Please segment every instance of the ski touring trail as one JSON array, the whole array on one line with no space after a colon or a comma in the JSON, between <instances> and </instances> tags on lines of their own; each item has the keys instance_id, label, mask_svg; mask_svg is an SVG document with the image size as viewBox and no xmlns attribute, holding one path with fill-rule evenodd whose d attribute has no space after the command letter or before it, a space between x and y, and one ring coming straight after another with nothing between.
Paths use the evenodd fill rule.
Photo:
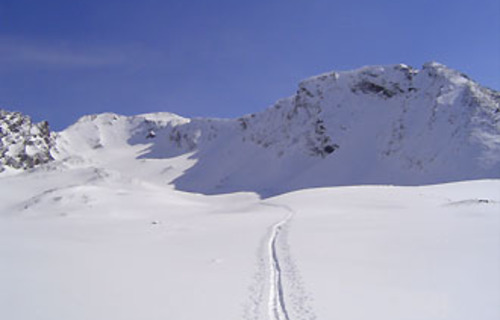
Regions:
<instances>
[{"instance_id":1,"label":"ski touring trail","mask_svg":"<svg viewBox=\"0 0 500 320\"><path fill-rule=\"evenodd\" d=\"M290 320L285 301L283 285L283 278L282 267L280 264L277 247L277 243L281 231L286 225L293 215L293 211L288 209L289 212L285 218L272 226L271 234L269 239L268 248L270 274L269 304L268 303L269 311L270 320Z\"/></svg>"},{"instance_id":2,"label":"ski touring trail","mask_svg":"<svg viewBox=\"0 0 500 320\"><path fill-rule=\"evenodd\" d=\"M285 205L266 203L261 203L261 205L278 209L281 213L281 219L269 226L265 236L262 241L258 257L258 270L254 276L254 283L249 287L250 293L250 300L244 311L244 320L315 320L316 316L310 304L312 299L305 289L297 266L291 254L287 238L291 221L295 214L293 209Z\"/></svg>"}]
</instances>

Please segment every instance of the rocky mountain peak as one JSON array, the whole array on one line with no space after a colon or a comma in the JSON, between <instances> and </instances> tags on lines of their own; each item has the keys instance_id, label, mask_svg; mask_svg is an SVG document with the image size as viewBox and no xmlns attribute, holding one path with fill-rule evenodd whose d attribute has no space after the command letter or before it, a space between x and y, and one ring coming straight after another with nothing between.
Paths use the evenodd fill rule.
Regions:
<instances>
[{"instance_id":1,"label":"rocky mountain peak","mask_svg":"<svg viewBox=\"0 0 500 320\"><path fill-rule=\"evenodd\" d=\"M29 169L41 164L47 163L53 159L50 152L51 147L55 144L47 122L33 123L29 117L17 112L12 112L4 110L0 110L0 173L7 168L12 169Z\"/></svg>"}]
</instances>

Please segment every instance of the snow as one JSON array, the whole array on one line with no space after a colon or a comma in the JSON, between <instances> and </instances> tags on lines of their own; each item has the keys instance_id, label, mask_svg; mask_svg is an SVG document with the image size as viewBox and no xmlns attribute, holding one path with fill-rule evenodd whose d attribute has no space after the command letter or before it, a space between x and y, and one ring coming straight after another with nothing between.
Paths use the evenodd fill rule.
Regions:
<instances>
[{"instance_id":1,"label":"snow","mask_svg":"<svg viewBox=\"0 0 500 320\"><path fill-rule=\"evenodd\" d=\"M118 166L136 159L170 161L164 182L173 184L177 190L207 194L235 192L256 192L264 198L303 188L365 184L419 185L488 178L500 178L500 94L477 84L464 75L443 65L432 62L417 70L405 65L369 66L351 71L325 73L302 81L295 95L278 101L275 105L261 112L236 119L188 119L166 112L125 117L111 113L85 116L66 130L51 135L51 140L31 145L31 136L24 136L20 139L11 139L16 134L6 134L2 148L8 151L0 155L6 169L10 163L16 167L33 168L35 160L42 163L52 160L70 166L78 162L102 165L103 161ZM37 156L34 160L23 163L26 154ZM191 161L176 161L181 156Z\"/></svg>"},{"instance_id":2,"label":"snow","mask_svg":"<svg viewBox=\"0 0 500 320\"><path fill-rule=\"evenodd\" d=\"M269 246L271 239L280 263L285 304L291 319L495 319L499 317L500 279L500 180L484 180L423 187L366 186L310 189L263 200L251 193L211 196L183 193L168 187L87 169L74 169L61 172L40 171L1 179L0 243L0 319L11 319L271 319L273 278Z\"/></svg>"},{"instance_id":3,"label":"snow","mask_svg":"<svg viewBox=\"0 0 500 320\"><path fill-rule=\"evenodd\" d=\"M303 280L314 299L314 310L318 319L495 319L500 316L499 302L500 298L500 184L496 181L474 181L451 184L422 187L351 187L307 190L285 195L272 200L273 203L288 205L296 212L289 233L289 244ZM290 272L290 282L294 281L296 272Z\"/></svg>"},{"instance_id":4,"label":"snow","mask_svg":"<svg viewBox=\"0 0 500 320\"><path fill-rule=\"evenodd\" d=\"M0 244L0 319L196 319L205 315L220 319L241 317L245 300L257 260L257 246L268 225L281 216L269 208L257 209L257 196L249 194L232 195L207 199L201 196L182 194L171 190L132 181L114 181L116 177L89 170L77 170L77 172L33 173L25 177L6 178L2 182L2 190L9 190L8 194L2 193Z\"/></svg>"},{"instance_id":5,"label":"snow","mask_svg":"<svg viewBox=\"0 0 500 320\"><path fill-rule=\"evenodd\" d=\"M289 319L471 319L496 319L500 314L497 302L500 297L499 275L500 261L500 180L473 181L423 187L368 186L309 189L262 200L254 192L209 196L178 191L168 183L173 177L167 168L189 167L194 161L185 156L163 159L133 158L144 146L121 146L117 144L111 153L99 147L93 161L71 161L44 167L0 179L0 319L19 319L284 319L282 310L274 317L275 301L283 299ZM281 297L276 296L277 274L272 262L275 256L280 266Z\"/></svg>"},{"instance_id":6,"label":"snow","mask_svg":"<svg viewBox=\"0 0 500 320\"><path fill-rule=\"evenodd\" d=\"M294 95L261 112L236 119L186 119L170 113L147 114L128 117L110 113L86 116L62 132L49 134L46 125L32 125L28 117L2 112L7 118L20 120L0 123L3 172L0 177L0 319L18 320L141 319L220 319L269 320L358 319L391 320L410 319L500 319L500 119L498 93L481 87L460 73L433 62L417 71L405 65L367 67L347 72L331 72L303 81ZM34 166L21 162L26 153L48 161ZM8 165L14 158L17 167Z\"/></svg>"},{"instance_id":7,"label":"snow","mask_svg":"<svg viewBox=\"0 0 500 320\"><path fill-rule=\"evenodd\" d=\"M427 63L420 71L404 65L370 66L351 71L326 73L300 82L296 95L278 101L275 105L261 112L236 119L188 119L169 113L146 114L128 117L110 113L86 116L65 130L56 134L50 155L57 161L66 164L78 162L100 164L104 161L116 167L139 158L145 161L170 161L164 182L173 184L177 190L207 194L216 194L232 192L256 192L264 198L303 188L365 184L417 185L500 177L500 94L482 87L462 74L437 63ZM191 161L176 161L181 156ZM37 151L27 148L28 154Z\"/></svg>"}]
</instances>

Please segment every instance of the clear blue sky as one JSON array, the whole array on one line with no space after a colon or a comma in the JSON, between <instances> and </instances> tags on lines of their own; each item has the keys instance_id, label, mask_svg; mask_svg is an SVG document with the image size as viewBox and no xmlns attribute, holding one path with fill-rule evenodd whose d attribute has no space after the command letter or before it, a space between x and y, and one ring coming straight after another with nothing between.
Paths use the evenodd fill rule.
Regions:
<instances>
[{"instance_id":1,"label":"clear blue sky","mask_svg":"<svg viewBox=\"0 0 500 320\"><path fill-rule=\"evenodd\" d=\"M240 1L226 0L0 0L0 107L25 112L36 120L47 119L55 130L60 130L85 114L109 111L127 115L155 111L168 111L187 116L235 117L262 110L278 99L292 94L300 80L323 72L356 68L364 65L405 63L418 68L427 61L438 61L463 72L482 84L498 90L500 86L500 0L424 0L406 1L384 0L267 0Z\"/></svg>"}]
</instances>

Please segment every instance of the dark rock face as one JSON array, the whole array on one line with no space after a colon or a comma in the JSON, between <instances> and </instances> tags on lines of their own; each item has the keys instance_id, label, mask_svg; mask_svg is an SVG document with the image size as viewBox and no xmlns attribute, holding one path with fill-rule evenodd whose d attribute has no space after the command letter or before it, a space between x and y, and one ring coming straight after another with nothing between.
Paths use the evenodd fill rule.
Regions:
<instances>
[{"instance_id":1,"label":"dark rock face","mask_svg":"<svg viewBox=\"0 0 500 320\"><path fill-rule=\"evenodd\" d=\"M53 140L47 121L34 124L29 117L17 112L11 112L0 109L0 172L4 171L6 167L17 169L29 169L41 164L49 162L53 159L50 153L50 149L53 144Z\"/></svg>"}]
</instances>

